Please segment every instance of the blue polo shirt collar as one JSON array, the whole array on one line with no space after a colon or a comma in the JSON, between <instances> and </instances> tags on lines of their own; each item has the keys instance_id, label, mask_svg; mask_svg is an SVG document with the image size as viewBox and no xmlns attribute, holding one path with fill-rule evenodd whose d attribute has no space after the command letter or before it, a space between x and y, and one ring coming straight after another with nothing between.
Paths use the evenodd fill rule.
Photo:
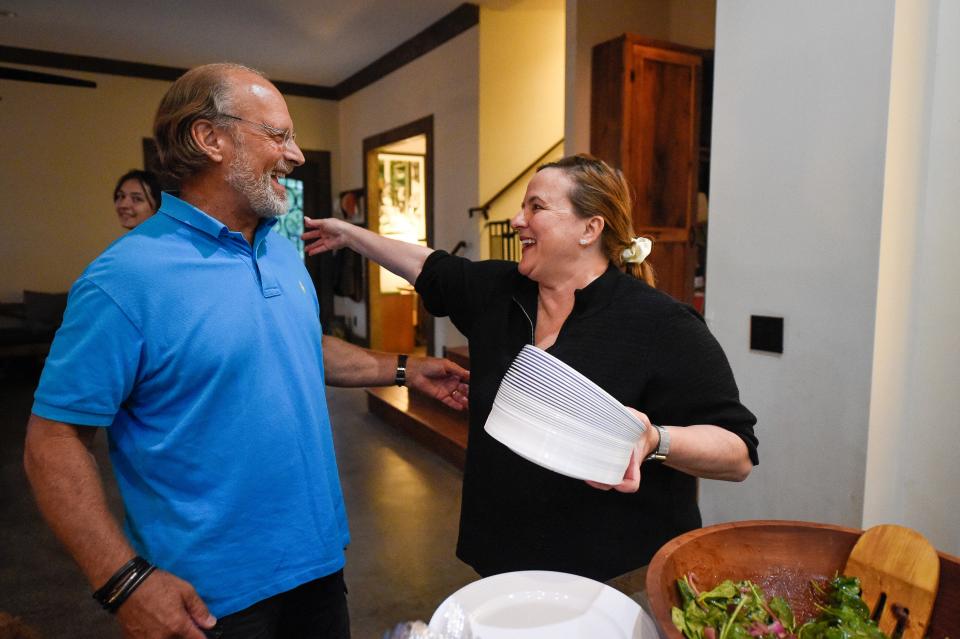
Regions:
<instances>
[{"instance_id":1,"label":"blue polo shirt collar","mask_svg":"<svg viewBox=\"0 0 960 639\"><path fill-rule=\"evenodd\" d=\"M252 273L265 298L274 297L282 293L277 276L269 260L264 260L267 250L266 242L271 229L277 222L277 218L267 218L261 219L254 233L252 247L240 232L230 230L226 225L187 202L167 192L163 192L162 196L160 212L175 220L214 238L226 247L233 247L231 250L245 256L251 260Z\"/></svg>"},{"instance_id":2,"label":"blue polo shirt collar","mask_svg":"<svg viewBox=\"0 0 960 639\"><path fill-rule=\"evenodd\" d=\"M213 237L220 238L231 233L230 229L221 222L185 201L167 192L163 192L159 212L179 221ZM278 222L276 218L263 218L255 231L255 244L264 237L266 233Z\"/></svg>"}]
</instances>

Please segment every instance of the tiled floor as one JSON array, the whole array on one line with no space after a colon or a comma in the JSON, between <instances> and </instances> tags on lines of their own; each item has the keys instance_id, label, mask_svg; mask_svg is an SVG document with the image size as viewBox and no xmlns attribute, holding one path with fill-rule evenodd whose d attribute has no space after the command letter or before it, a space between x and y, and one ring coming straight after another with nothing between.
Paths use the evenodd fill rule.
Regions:
<instances>
[{"instance_id":1,"label":"tiled floor","mask_svg":"<svg viewBox=\"0 0 960 639\"><path fill-rule=\"evenodd\" d=\"M428 619L435 607L449 594L478 576L454 557L460 489L460 473L455 468L367 413L364 392L358 389L328 389L341 475L353 537L346 568L353 635L357 639L380 639L394 624L411 619ZM85 581L39 517L22 471L22 440L31 402L32 380L9 375L0 381L0 608L23 618L47 639L110 639L120 636L112 619L92 602ZM102 468L109 468L104 438L99 438L96 454ZM113 507L119 511L119 498L108 473L108 493Z\"/></svg>"},{"instance_id":2,"label":"tiled floor","mask_svg":"<svg viewBox=\"0 0 960 639\"><path fill-rule=\"evenodd\" d=\"M459 510L461 472L366 412L364 392L359 390L331 389L329 395L341 476L350 520L352 543L348 551L346 574L348 585L353 634L358 639L379 638L387 628L398 622L416 619L428 620L433 611L446 596L479 576L454 556Z\"/></svg>"}]
</instances>

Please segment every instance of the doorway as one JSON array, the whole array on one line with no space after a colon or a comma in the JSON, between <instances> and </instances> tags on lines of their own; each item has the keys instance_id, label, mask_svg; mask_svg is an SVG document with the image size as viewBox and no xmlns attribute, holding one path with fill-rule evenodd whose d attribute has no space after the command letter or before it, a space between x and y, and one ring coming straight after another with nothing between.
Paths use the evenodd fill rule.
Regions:
<instances>
[{"instance_id":1,"label":"doorway","mask_svg":"<svg viewBox=\"0 0 960 639\"><path fill-rule=\"evenodd\" d=\"M433 119L428 117L365 139L363 143L365 199L367 203L367 221L370 230L386 237L428 246L433 245L433 176L432 155ZM421 354L434 353L433 318L425 310L419 297L410 284L370 261L367 266L367 321L370 349Z\"/></svg>"},{"instance_id":2,"label":"doorway","mask_svg":"<svg viewBox=\"0 0 960 639\"><path fill-rule=\"evenodd\" d=\"M334 305L334 275L333 256L328 252L312 256L304 255L303 240L299 237L303 232L303 217L320 218L331 217L332 212L330 152L302 150L305 160L303 165L295 167L293 171L280 180L287 190L288 198L288 213L281 217L274 229L290 239L300 254L317 292L320 311L319 319L324 333L331 334Z\"/></svg>"}]
</instances>

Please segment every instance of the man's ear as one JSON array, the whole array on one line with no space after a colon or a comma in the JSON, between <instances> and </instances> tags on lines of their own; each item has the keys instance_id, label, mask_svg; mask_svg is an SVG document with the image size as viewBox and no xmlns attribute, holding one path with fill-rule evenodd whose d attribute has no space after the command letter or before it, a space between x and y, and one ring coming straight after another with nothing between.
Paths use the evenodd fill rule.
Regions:
<instances>
[{"instance_id":1,"label":"man's ear","mask_svg":"<svg viewBox=\"0 0 960 639\"><path fill-rule=\"evenodd\" d=\"M228 137L222 129L215 126L210 120L204 119L198 119L191 126L191 136L197 148L202 152L214 163L221 163L224 158L225 145L228 144Z\"/></svg>"}]
</instances>

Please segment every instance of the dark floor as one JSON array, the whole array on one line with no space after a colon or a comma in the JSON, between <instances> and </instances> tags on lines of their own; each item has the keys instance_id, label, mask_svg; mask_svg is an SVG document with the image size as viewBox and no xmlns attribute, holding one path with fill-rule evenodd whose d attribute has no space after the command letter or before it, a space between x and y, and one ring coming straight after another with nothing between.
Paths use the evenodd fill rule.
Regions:
<instances>
[{"instance_id":1,"label":"dark floor","mask_svg":"<svg viewBox=\"0 0 960 639\"><path fill-rule=\"evenodd\" d=\"M454 556L461 476L455 468L367 413L364 391L356 389L328 389L328 395L352 537L346 569L353 636L357 639L380 639L387 630L403 620L427 619L447 595L478 576ZM91 598L85 580L41 520L31 498L22 467L23 434L31 406L34 377L17 369L6 369L0 377L0 610L19 616L48 639L108 639L120 637L114 622ZM119 497L110 475L104 438L100 437L96 449L112 504L119 509Z\"/></svg>"}]
</instances>

